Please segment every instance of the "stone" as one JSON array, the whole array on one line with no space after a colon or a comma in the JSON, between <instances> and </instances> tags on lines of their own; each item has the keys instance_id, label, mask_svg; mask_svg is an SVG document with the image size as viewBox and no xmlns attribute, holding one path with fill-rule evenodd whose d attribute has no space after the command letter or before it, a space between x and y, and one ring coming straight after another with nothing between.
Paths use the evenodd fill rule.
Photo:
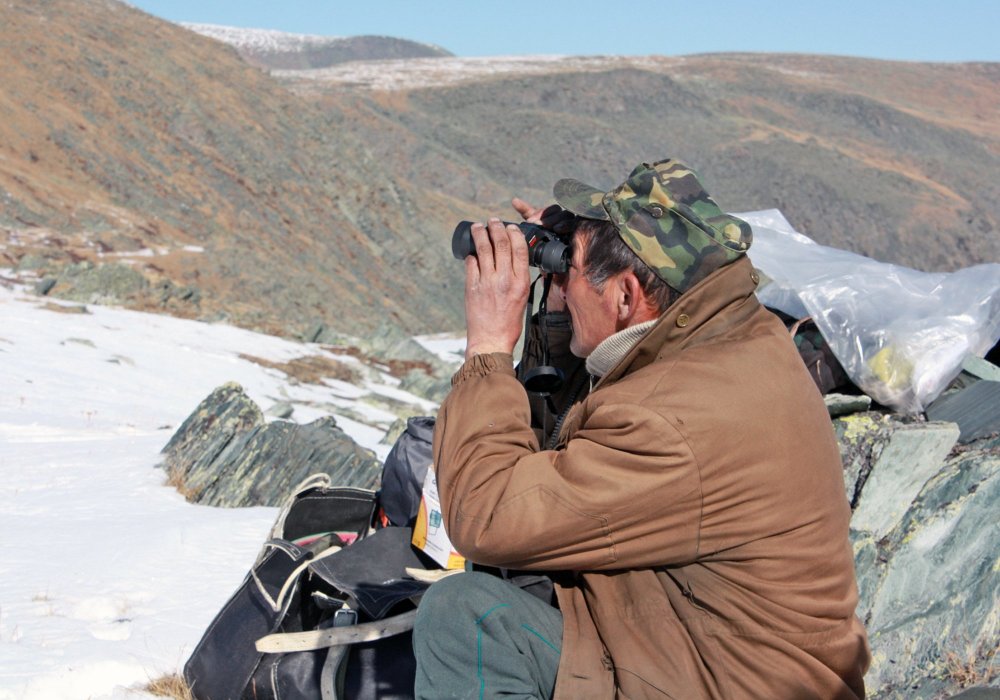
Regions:
<instances>
[{"instance_id":1,"label":"stone","mask_svg":"<svg viewBox=\"0 0 1000 700\"><path fill-rule=\"evenodd\" d=\"M198 503L197 497L213 480L210 468L239 435L243 435L264 424L264 418L256 404L246 395L242 387L233 381L219 386L204 399L180 426L162 450L164 457L163 465L172 481L182 484L187 498Z\"/></svg>"},{"instance_id":2,"label":"stone","mask_svg":"<svg viewBox=\"0 0 1000 700\"><path fill-rule=\"evenodd\" d=\"M399 388L415 395L429 400L439 404L443 402L451 388L451 375L454 371L450 367L441 372L431 374L419 369L415 369L408 372L402 377Z\"/></svg>"},{"instance_id":3,"label":"stone","mask_svg":"<svg viewBox=\"0 0 1000 700\"><path fill-rule=\"evenodd\" d=\"M958 448L927 482L906 512L889 531L877 536L870 530L851 527L860 596L858 614L865 623L874 657L866 679L870 698L942 698L980 680L998 684L995 655L1000 645L997 623L1000 618L1000 522L995 513L1000 494L1000 437L976 445L973 449ZM872 478L884 464L875 465Z\"/></svg>"},{"instance_id":4,"label":"stone","mask_svg":"<svg viewBox=\"0 0 1000 700\"><path fill-rule=\"evenodd\" d=\"M942 396L929 405L926 412L929 419L940 421L952 421L959 425L960 431L959 442L964 444L1000 431L1000 381L982 379L955 391Z\"/></svg>"},{"instance_id":5,"label":"stone","mask_svg":"<svg viewBox=\"0 0 1000 700\"><path fill-rule=\"evenodd\" d=\"M962 367L962 371L980 379L996 381L1000 381L1000 367L985 359L977 357L973 355L968 355L963 362Z\"/></svg>"},{"instance_id":6,"label":"stone","mask_svg":"<svg viewBox=\"0 0 1000 700\"><path fill-rule=\"evenodd\" d=\"M52 277L45 277L35 283L34 288L35 293L40 296L46 296L53 288L57 283L56 279Z\"/></svg>"},{"instance_id":7,"label":"stone","mask_svg":"<svg viewBox=\"0 0 1000 700\"><path fill-rule=\"evenodd\" d=\"M294 414L294 406L288 402L277 402L265 411L266 415L282 419L288 419Z\"/></svg>"},{"instance_id":8,"label":"stone","mask_svg":"<svg viewBox=\"0 0 1000 700\"><path fill-rule=\"evenodd\" d=\"M870 531L876 539L884 535L899 522L925 483L940 470L943 461L959 437L959 428L953 423L914 423L901 425L891 432L887 443L872 466L869 476L855 493L855 507L851 522L854 529Z\"/></svg>"},{"instance_id":9,"label":"stone","mask_svg":"<svg viewBox=\"0 0 1000 700\"><path fill-rule=\"evenodd\" d=\"M824 401L830 416L836 417L861 412L869 411L873 400L868 396L863 394L859 395L851 395L835 393L824 394Z\"/></svg>"},{"instance_id":10,"label":"stone","mask_svg":"<svg viewBox=\"0 0 1000 700\"><path fill-rule=\"evenodd\" d=\"M86 261L65 266L57 276L58 282L56 292L60 298L87 303L118 303L137 298L149 287L149 282L140 272L124 264L114 263L98 265Z\"/></svg>"},{"instance_id":11,"label":"stone","mask_svg":"<svg viewBox=\"0 0 1000 700\"><path fill-rule=\"evenodd\" d=\"M18 261L14 269L19 272L30 271L35 271L42 270L50 264L50 260L41 255L29 253L21 257Z\"/></svg>"},{"instance_id":12,"label":"stone","mask_svg":"<svg viewBox=\"0 0 1000 700\"><path fill-rule=\"evenodd\" d=\"M892 416L875 412L864 412L850 415L833 420L833 426L840 450L844 473L846 495L853 509L856 505L862 488L870 473L872 466L888 443L891 433L903 423Z\"/></svg>"},{"instance_id":13,"label":"stone","mask_svg":"<svg viewBox=\"0 0 1000 700\"><path fill-rule=\"evenodd\" d=\"M237 383L228 383L214 390L185 421L164 448L164 467L171 482L192 502L221 506L280 505L300 482L315 473L327 473L335 485L368 488L378 487L382 465L372 452L360 447L338 427L333 417L324 417L303 426L283 419L266 424L260 410Z\"/></svg>"}]
</instances>

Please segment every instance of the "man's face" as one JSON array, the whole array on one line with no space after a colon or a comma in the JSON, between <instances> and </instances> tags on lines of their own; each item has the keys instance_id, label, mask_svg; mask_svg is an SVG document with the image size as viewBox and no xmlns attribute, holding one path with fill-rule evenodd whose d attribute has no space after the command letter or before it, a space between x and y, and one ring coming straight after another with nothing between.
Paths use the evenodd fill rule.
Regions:
<instances>
[{"instance_id":1,"label":"man's face","mask_svg":"<svg viewBox=\"0 0 1000 700\"><path fill-rule=\"evenodd\" d=\"M554 275L554 281L572 319L572 336L570 346L571 352L578 357L584 358L590 355L599 344L617 331L617 304L613 292L614 286L612 278L605 283L603 292L598 290L589 282L584 273L584 258L587 242L586 238L574 233L572 247L572 260L570 268L565 274Z\"/></svg>"}]
</instances>

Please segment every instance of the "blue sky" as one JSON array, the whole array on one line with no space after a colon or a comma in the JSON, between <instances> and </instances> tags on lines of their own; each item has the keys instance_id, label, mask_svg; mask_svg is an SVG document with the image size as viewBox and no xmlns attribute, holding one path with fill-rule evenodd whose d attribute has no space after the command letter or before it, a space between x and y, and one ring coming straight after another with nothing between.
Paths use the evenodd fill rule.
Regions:
<instances>
[{"instance_id":1,"label":"blue sky","mask_svg":"<svg viewBox=\"0 0 1000 700\"><path fill-rule=\"evenodd\" d=\"M952 0L943 3L926 0L709 0L626 0L619 2L584 0L506 0L502 2L446 0L386 0L346 2L342 0L129 0L133 5L164 19L335 36L381 34L435 44L461 56L536 54L677 55L722 51L786 52L831 54L918 61L1000 61L1000 0Z\"/></svg>"}]
</instances>

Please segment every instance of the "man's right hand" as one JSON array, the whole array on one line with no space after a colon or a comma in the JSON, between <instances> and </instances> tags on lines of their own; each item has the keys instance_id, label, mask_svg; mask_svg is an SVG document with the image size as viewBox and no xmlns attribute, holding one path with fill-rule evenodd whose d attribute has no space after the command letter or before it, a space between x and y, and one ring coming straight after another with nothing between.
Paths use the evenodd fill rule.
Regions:
<instances>
[{"instance_id":1,"label":"man's right hand","mask_svg":"<svg viewBox=\"0 0 1000 700\"><path fill-rule=\"evenodd\" d=\"M512 353L521 333L523 315L529 293L530 279L527 244L523 235L514 225L504 226L500 219L493 217L486 225L474 223L470 229L477 254L465 257L466 274L465 301L467 329L466 360L480 353Z\"/></svg>"}]
</instances>

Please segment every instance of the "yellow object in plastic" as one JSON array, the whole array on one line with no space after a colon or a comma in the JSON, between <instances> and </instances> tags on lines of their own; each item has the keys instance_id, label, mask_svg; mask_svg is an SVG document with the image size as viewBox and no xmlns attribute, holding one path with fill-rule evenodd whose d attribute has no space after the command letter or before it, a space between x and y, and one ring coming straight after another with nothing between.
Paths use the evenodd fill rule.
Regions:
<instances>
[{"instance_id":1,"label":"yellow object in plastic","mask_svg":"<svg viewBox=\"0 0 1000 700\"><path fill-rule=\"evenodd\" d=\"M891 346L886 346L868 360L868 365L873 375L889 388L895 390L903 390L909 385L913 370L913 364L908 358Z\"/></svg>"}]
</instances>

